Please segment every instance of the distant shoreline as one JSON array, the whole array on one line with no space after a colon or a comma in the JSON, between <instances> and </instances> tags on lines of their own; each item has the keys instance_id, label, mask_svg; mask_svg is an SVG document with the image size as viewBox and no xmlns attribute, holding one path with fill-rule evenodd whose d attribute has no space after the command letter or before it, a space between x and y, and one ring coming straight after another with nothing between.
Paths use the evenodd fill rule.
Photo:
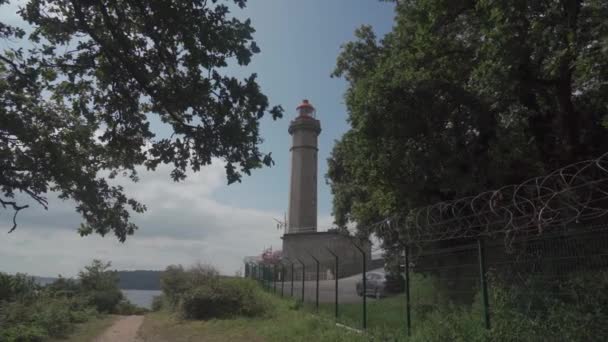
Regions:
<instances>
[{"instance_id":1,"label":"distant shoreline","mask_svg":"<svg viewBox=\"0 0 608 342\"><path fill-rule=\"evenodd\" d=\"M160 285L160 276L162 271L136 270L132 271L116 271L119 279L119 288L125 290L144 290L157 291L161 290ZM60 278L57 277L49 277L31 276L38 285L45 286L52 283ZM69 279L74 279L70 277Z\"/></svg>"}]
</instances>

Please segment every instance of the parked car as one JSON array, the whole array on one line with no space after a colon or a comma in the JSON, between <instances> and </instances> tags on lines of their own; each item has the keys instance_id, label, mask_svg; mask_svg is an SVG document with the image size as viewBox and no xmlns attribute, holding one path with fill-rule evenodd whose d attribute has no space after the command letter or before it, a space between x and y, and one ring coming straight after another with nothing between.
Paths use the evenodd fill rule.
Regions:
<instances>
[{"instance_id":1,"label":"parked car","mask_svg":"<svg viewBox=\"0 0 608 342\"><path fill-rule=\"evenodd\" d=\"M366 296L372 296L376 298L380 298L387 295L386 287L387 281L384 273L376 272L367 272L366 275ZM363 284L362 279L356 283L356 290L358 295L361 296L363 295Z\"/></svg>"}]
</instances>

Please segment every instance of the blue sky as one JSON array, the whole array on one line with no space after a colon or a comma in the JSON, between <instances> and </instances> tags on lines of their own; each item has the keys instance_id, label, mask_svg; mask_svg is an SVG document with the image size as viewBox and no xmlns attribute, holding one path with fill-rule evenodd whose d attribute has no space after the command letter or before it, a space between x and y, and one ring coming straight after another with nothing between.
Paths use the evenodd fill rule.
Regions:
<instances>
[{"instance_id":1,"label":"blue sky","mask_svg":"<svg viewBox=\"0 0 608 342\"><path fill-rule=\"evenodd\" d=\"M230 186L218 192L218 198L227 203L252 206L259 209L287 210L286 202L288 197L290 137L287 132L289 121L294 117L295 107L306 97L315 105L323 130L319 139L319 216L328 216L331 212L331 193L323 178L327 168L326 161L334 144L348 128L343 97L346 87L344 80L330 77L342 44L353 39L353 31L362 24L372 25L379 36L389 31L393 21L393 4L376 0L310 0L302 1L280 0L250 1L244 14L252 19L256 32L255 37L262 51L246 69L258 73L261 86L273 104L281 104L286 111L284 118L276 122L267 118L263 121L261 133L265 140L263 147L264 151L271 151L276 163L272 169L257 170L251 177L244 179L242 184Z\"/></svg>"},{"instance_id":2,"label":"blue sky","mask_svg":"<svg viewBox=\"0 0 608 342\"><path fill-rule=\"evenodd\" d=\"M226 72L244 77L257 72L259 83L273 105L283 105L285 117L277 122L266 116L261 123L261 135L265 141L262 146L263 152L271 152L276 163L274 167L255 170L250 177L244 177L242 183L227 186L222 162L216 161L178 185L169 180L170 167L162 167L156 172L140 172L141 180L138 184L125 183L128 192L147 205L149 211L132 219L141 228L122 245L112 236L105 237L93 236L82 238L75 232L81 219L74 211L74 203L58 201L49 193L49 211L34 206L20 215L20 226L13 234L0 234L0 272L23 272L44 276L64 275L72 276L93 258L111 260L116 269L163 269L170 264L191 264L198 261L213 264L223 273L230 274L241 268L243 256L259 254L264 247L281 248L280 232L275 229L273 218L280 218L287 209L289 182L289 157L290 137L287 131L289 122L295 115L295 108L305 97L314 104L323 129L319 141L319 187L318 202L319 228L327 228L331 223L331 195L323 177L326 172L326 160L336 140L348 129L343 95L346 89L344 80L330 78L341 45L353 39L354 30L362 24L372 25L380 37L391 29L393 18L393 4L376 0L251 0L243 11L236 7L233 14L241 18L251 18L256 41L262 50L246 68L231 67ZM14 5L1 7L0 21L20 24ZM1 227L8 229L7 215L2 215ZM0 41L0 49L13 44ZM163 128L157 126L161 136Z\"/></svg>"}]
</instances>

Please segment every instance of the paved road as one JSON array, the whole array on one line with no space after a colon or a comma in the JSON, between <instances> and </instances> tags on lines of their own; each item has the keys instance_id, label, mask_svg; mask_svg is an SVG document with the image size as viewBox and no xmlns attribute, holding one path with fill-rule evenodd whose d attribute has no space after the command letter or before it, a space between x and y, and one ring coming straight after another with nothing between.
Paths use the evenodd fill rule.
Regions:
<instances>
[{"instance_id":1,"label":"paved road","mask_svg":"<svg viewBox=\"0 0 608 342\"><path fill-rule=\"evenodd\" d=\"M362 279L361 274L360 274L349 277L339 279L338 286L338 299L339 303L359 303L362 301L361 297L356 294L356 283ZM335 280L319 280L319 302L324 303L333 303L335 299ZM304 291L305 301L310 302L314 302L316 293L316 281L304 281ZM302 281L294 281L294 298L301 298L302 288ZM291 282L286 281L284 284L284 294L287 296L291 294ZM277 282L277 294L281 294L281 282ZM383 271L383 269L370 270L370 272L379 272Z\"/></svg>"}]
</instances>

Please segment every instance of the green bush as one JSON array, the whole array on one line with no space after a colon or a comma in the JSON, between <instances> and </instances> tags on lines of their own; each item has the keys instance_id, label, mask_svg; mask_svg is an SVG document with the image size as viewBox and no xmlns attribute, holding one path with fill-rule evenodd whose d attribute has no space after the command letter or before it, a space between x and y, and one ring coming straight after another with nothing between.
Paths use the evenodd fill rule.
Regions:
<instances>
[{"instance_id":1,"label":"green bush","mask_svg":"<svg viewBox=\"0 0 608 342\"><path fill-rule=\"evenodd\" d=\"M92 307L85 307L87 308L77 309L71 309L70 312L70 322L75 323L83 323L97 316L98 312Z\"/></svg>"},{"instance_id":2,"label":"green bush","mask_svg":"<svg viewBox=\"0 0 608 342\"><path fill-rule=\"evenodd\" d=\"M60 298L55 298L42 294L36 300L11 302L3 305L0 314L0 325L8 327L18 327L10 331L11 339L18 341L30 341L24 338L20 340L14 336L29 335L41 335L37 333L43 330L44 336L57 337L65 337L72 329L74 323L87 321L96 312L91 308L87 308L76 310L73 309L74 305L73 300L64 297ZM27 328L32 326L32 330Z\"/></svg>"},{"instance_id":3,"label":"green bush","mask_svg":"<svg viewBox=\"0 0 608 342\"><path fill-rule=\"evenodd\" d=\"M5 342L40 342L45 340L49 337L46 332L43 328L36 325L28 324L15 324L8 326L4 327L4 325L0 331L0 341Z\"/></svg>"},{"instance_id":4,"label":"green bush","mask_svg":"<svg viewBox=\"0 0 608 342\"><path fill-rule=\"evenodd\" d=\"M128 314L142 314L144 310L124 301L122 293L118 287L118 279L115 272L109 270L110 263L104 263L95 259L91 264L79 273L79 281L62 278L45 287L37 286L32 278L22 274L12 275L0 273L0 341L22 341L26 342L65 337L72 331L75 323L83 323L102 312L107 313L118 312Z\"/></svg>"},{"instance_id":5,"label":"green bush","mask_svg":"<svg viewBox=\"0 0 608 342\"><path fill-rule=\"evenodd\" d=\"M164 306L165 297L163 295L159 295L154 297L152 303L152 311L160 311Z\"/></svg>"},{"instance_id":6,"label":"green bush","mask_svg":"<svg viewBox=\"0 0 608 342\"><path fill-rule=\"evenodd\" d=\"M189 291L199 286L210 286L219 280L219 272L211 266L199 263L197 263L186 270L182 265L172 265L168 266L161 276L161 288L171 309L175 309L178 305L181 298Z\"/></svg>"},{"instance_id":7,"label":"green bush","mask_svg":"<svg viewBox=\"0 0 608 342\"><path fill-rule=\"evenodd\" d=\"M33 278L23 274L10 275L0 272L0 302L5 301L27 300L35 297L36 291L40 288L35 282Z\"/></svg>"},{"instance_id":8,"label":"green bush","mask_svg":"<svg viewBox=\"0 0 608 342\"><path fill-rule=\"evenodd\" d=\"M93 260L92 263L79 273L80 287L79 291L86 296L88 300L88 304L94 306L100 313L109 313L114 312L116 307L123 299L123 295L118 286L118 278L116 272L110 270L111 263L105 263L99 260Z\"/></svg>"},{"instance_id":9,"label":"green bush","mask_svg":"<svg viewBox=\"0 0 608 342\"><path fill-rule=\"evenodd\" d=\"M68 299L63 299L46 299L48 300L37 301L34 307L35 311L32 318L35 323L46 331L49 336L56 337L65 337L68 333L72 331L73 326L72 325Z\"/></svg>"},{"instance_id":10,"label":"green bush","mask_svg":"<svg viewBox=\"0 0 608 342\"><path fill-rule=\"evenodd\" d=\"M200 285L187 291L182 297L180 301L179 310L181 316L186 319L200 319L223 318L237 316L259 316L268 312L269 308L265 303L262 292L254 282L247 279L221 279L204 285Z\"/></svg>"},{"instance_id":11,"label":"green bush","mask_svg":"<svg viewBox=\"0 0 608 342\"><path fill-rule=\"evenodd\" d=\"M123 296L122 292L118 289L106 289L102 290L95 290L90 292L87 296L88 300L88 304L96 308L98 312L105 313L110 313L114 312L118 304L123 300Z\"/></svg>"},{"instance_id":12,"label":"green bush","mask_svg":"<svg viewBox=\"0 0 608 342\"><path fill-rule=\"evenodd\" d=\"M586 273L566 279L556 280L549 287L547 282L538 282L530 281L521 287L497 287L492 289L492 338L497 341L525 340L536 341L605 341L608 333L608 272L599 272L595 273Z\"/></svg>"},{"instance_id":13,"label":"green bush","mask_svg":"<svg viewBox=\"0 0 608 342\"><path fill-rule=\"evenodd\" d=\"M30 303L19 301L12 302L4 303L1 307L2 309L0 313L1 314L0 323L4 326L9 326L13 324L31 322L34 310L33 305Z\"/></svg>"},{"instance_id":14,"label":"green bush","mask_svg":"<svg viewBox=\"0 0 608 342\"><path fill-rule=\"evenodd\" d=\"M113 313L120 315L142 315L149 311L148 310L144 308L136 306L128 301L124 300L117 305L116 306Z\"/></svg>"}]
</instances>

